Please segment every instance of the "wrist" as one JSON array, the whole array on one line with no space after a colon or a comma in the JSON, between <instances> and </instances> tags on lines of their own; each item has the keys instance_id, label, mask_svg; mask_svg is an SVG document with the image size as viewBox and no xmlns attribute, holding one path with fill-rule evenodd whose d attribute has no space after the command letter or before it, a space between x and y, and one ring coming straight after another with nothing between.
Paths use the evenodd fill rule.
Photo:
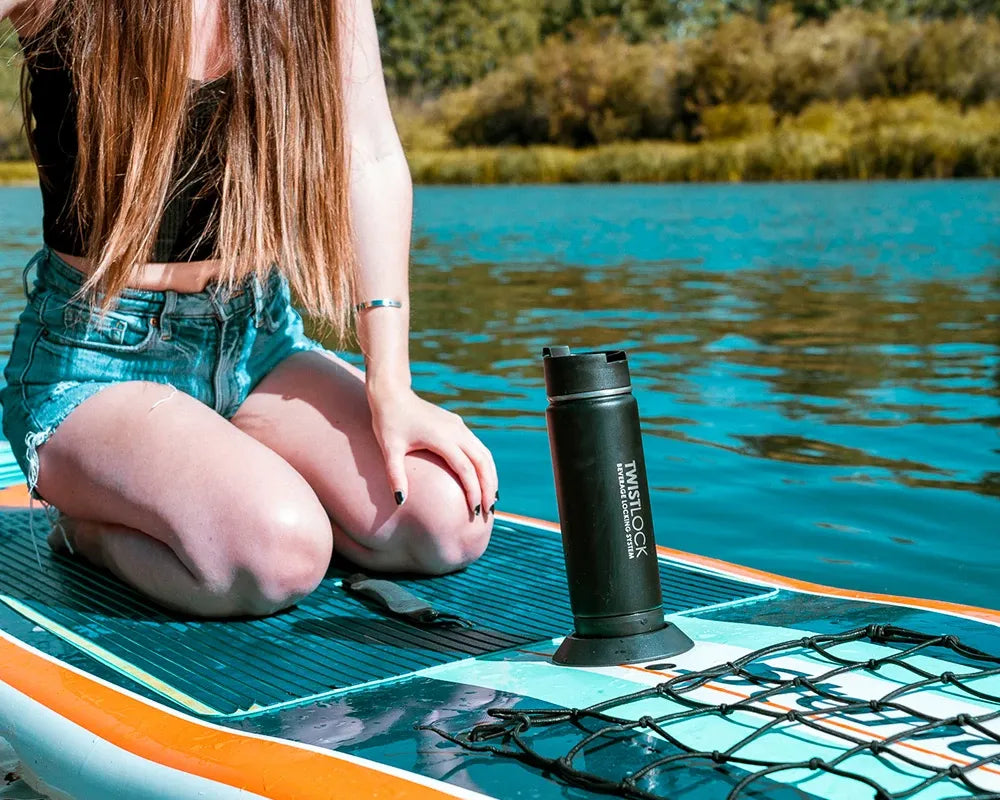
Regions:
<instances>
[{"instance_id":1,"label":"wrist","mask_svg":"<svg viewBox=\"0 0 1000 800\"><path fill-rule=\"evenodd\" d=\"M392 369L379 369L368 366L365 377L365 385L366 393L370 401L396 396L411 391L411 377L408 367L399 367Z\"/></svg>"}]
</instances>

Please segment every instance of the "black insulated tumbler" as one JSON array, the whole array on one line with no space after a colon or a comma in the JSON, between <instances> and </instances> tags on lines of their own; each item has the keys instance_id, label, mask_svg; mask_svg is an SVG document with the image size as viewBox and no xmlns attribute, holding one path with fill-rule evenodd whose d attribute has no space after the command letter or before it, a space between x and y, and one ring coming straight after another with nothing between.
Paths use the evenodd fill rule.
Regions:
<instances>
[{"instance_id":1,"label":"black insulated tumbler","mask_svg":"<svg viewBox=\"0 0 1000 800\"><path fill-rule=\"evenodd\" d=\"M602 666L650 660L684 652L694 645L687 636L664 620L659 572L636 399L632 395L627 356L624 351L573 353L566 346L553 346L542 349L548 405L546 415L575 632L566 638L552 659L557 663L581 666Z\"/></svg>"}]
</instances>

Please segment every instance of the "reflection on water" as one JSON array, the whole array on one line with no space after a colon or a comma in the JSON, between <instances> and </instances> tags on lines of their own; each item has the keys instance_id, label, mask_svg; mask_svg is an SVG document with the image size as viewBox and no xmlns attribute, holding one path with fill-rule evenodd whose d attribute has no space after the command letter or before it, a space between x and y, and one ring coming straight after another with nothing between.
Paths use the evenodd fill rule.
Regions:
<instances>
[{"instance_id":1,"label":"reflection on water","mask_svg":"<svg viewBox=\"0 0 1000 800\"><path fill-rule=\"evenodd\" d=\"M662 543L822 583L997 606L990 582L1000 565L995 539L1000 532L1000 408L1000 232L1000 184L980 183L649 187L528 187L418 190L412 274L413 314L412 354L416 387L427 396L463 414L493 449L500 467L505 509L548 518L556 516L544 419L540 350L546 344L628 349L643 418L658 537ZM19 267L38 241L38 203L33 190L0 189L0 349L5 351L21 300Z\"/></svg>"}]
</instances>

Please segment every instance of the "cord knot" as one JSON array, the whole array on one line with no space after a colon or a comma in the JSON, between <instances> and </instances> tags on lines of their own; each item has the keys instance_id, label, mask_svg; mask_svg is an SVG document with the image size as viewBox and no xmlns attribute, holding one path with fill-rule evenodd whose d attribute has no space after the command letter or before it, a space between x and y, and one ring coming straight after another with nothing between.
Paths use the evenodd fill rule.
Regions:
<instances>
[{"instance_id":1,"label":"cord knot","mask_svg":"<svg viewBox=\"0 0 1000 800\"><path fill-rule=\"evenodd\" d=\"M884 640L886 637L886 627L881 624L873 624L868 625L866 628L866 634L870 640Z\"/></svg>"}]
</instances>

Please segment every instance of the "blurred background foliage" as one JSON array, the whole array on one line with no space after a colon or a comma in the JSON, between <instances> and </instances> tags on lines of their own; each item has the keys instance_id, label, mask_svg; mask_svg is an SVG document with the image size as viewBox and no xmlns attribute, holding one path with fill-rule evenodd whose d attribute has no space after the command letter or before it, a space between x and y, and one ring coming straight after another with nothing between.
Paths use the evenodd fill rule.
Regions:
<instances>
[{"instance_id":1,"label":"blurred background foliage","mask_svg":"<svg viewBox=\"0 0 1000 800\"><path fill-rule=\"evenodd\" d=\"M384 64L399 127L418 180L443 181L730 179L950 175L995 175L1000 158L1000 124L996 120L1000 90L1000 0L699 0L379 0L376 6ZM0 29L0 160L27 159L17 102L19 64L15 37Z\"/></svg>"},{"instance_id":2,"label":"blurred background foliage","mask_svg":"<svg viewBox=\"0 0 1000 800\"><path fill-rule=\"evenodd\" d=\"M378 0L377 9L387 78L396 93L405 95L434 93L479 79L510 58L531 51L552 36L575 39L581 27L606 19L627 43L660 42L702 36L727 21L742 17L762 21L781 5L784 9L782 17L793 26L810 21L826 22L845 9L882 13L887 21L996 17L1000 7L1000 0L795 0L781 4L768 0ZM738 26L733 34L752 37L760 31ZM745 40L741 44L752 47L755 43Z\"/></svg>"},{"instance_id":3,"label":"blurred background foliage","mask_svg":"<svg viewBox=\"0 0 1000 800\"><path fill-rule=\"evenodd\" d=\"M654 42L630 43L612 23L577 26L568 36L552 36L531 52L515 58L469 86L444 92L425 112L458 146L544 143L580 147L625 140L658 139L689 141L767 131L780 119L798 115L812 103L926 95L967 108L1000 98L1000 22L995 18L959 17L947 20L891 19L886 13L844 8L825 21L799 21L788 6L773 8L763 22L746 15L735 16L697 37Z\"/></svg>"},{"instance_id":4,"label":"blurred background foliage","mask_svg":"<svg viewBox=\"0 0 1000 800\"><path fill-rule=\"evenodd\" d=\"M7 23L0 23L0 161L18 159L25 159L29 157L28 147L23 135L19 98L20 72L20 60L18 56L17 43Z\"/></svg>"}]
</instances>

